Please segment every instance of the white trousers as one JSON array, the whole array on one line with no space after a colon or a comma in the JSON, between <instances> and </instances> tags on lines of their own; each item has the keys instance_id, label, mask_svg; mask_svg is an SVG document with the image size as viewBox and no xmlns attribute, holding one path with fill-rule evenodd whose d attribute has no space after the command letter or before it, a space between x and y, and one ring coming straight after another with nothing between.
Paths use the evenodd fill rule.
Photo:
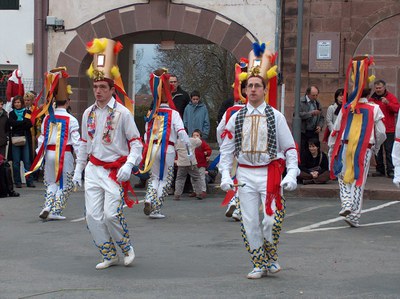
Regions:
<instances>
[{"instance_id":1,"label":"white trousers","mask_svg":"<svg viewBox=\"0 0 400 299\"><path fill-rule=\"evenodd\" d=\"M266 268L269 262L277 260L277 246L279 242L280 231L284 216L284 209L277 212L275 202L273 200L271 207L273 211L273 215L267 215L265 206L266 196L268 171L267 167L259 168L247 168L239 167L237 170L237 177L239 184L246 184L245 186L238 189L239 205L241 213L242 228L242 234L246 248L250 253L252 262L254 267L262 268Z\"/></svg>"},{"instance_id":2,"label":"white trousers","mask_svg":"<svg viewBox=\"0 0 400 299\"><path fill-rule=\"evenodd\" d=\"M123 212L123 190L121 186L108 177L110 170L106 170L101 166L96 166L89 162L85 170L85 203L87 224L93 238L95 244L98 248L104 259L108 260L116 256L116 249L115 245L118 245L123 253L129 252L131 244L126 221Z\"/></svg>"},{"instance_id":3,"label":"white trousers","mask_svg":"<svg viewBox=\"0 0 400 299\"><path fill-rule=\"evenodd\" d=\"M172 186L174 173L175 147L169 144L168 147L165 159L165 163L163 169L160 169L161 153L161 148L155 157L155 160L152 166L151 171L151 175L148 183L148 187L146 192L145 201L151 203L151 211L159 211L162 206L166 196L168 196L168 189ZM156 149L156 146L153 147L152 156L154 157ZM162 173L164 178L160 179Z\"/></svg>"},{"instance_id":4,"label":"white trousers","mask_svg":"<svg viewBox=\"0 0 400 299\"><path fill-rule=\"evenodd\" d=\"M368 148L364 160L364 174L363 181L361 186L356 186L356 182L349 184L344 183L343 178L345 172L346 162L346 158L344 154L343 155L342 164L343 162L343 171L339 174L338 179L340 190L340 195L341 203L342 207L350 208L352 213L345 217L358 224L360 219L361 215L363 200L363 194L369 170L370 164L370 160L372 156L372 151ZM345 144L343 151L345 153L347 146Z\"/></svg>"},{"instance_id":5,"label":"white trousers","mask_svg":"<svg viewBox=\"0 0 400 299\"><path fill-rule=\"evenodd\" d=\"M47 150L45 156L44 179L44 183L46 186L46 191L45 198L44 207L49 207L51 213L58 215L62 215L64 209L69 198L70 194L73 189L73 184L72 180L74 172L74 160L73 156L71 152L65 152L64 158L64 162L62 174L62 188L60 182L56 182L55 165L55 151Z\"/></svg>"}]
</instances>

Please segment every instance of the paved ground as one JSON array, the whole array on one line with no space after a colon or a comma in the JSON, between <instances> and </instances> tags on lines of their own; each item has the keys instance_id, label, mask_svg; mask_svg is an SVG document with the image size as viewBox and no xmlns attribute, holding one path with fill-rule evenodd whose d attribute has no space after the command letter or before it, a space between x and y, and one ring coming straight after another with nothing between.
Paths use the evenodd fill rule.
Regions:
<instances>
[{"instance_id":1,"label":"paved ground","mask_svg":"<svg viewBox=\"0 0 400 299\"><path fill-rule=\"evenodd\" d=\"M398 298L400 293L400 206L400 202L389 200L366 200L360 228L350 228L338 217L339 205L337 199L319 198L302 198L290 193L287 202L287 215L284 225L279 252L283 269L279 274L254 281L249 280L244 277L252 269L241 239L239 224L224 217L224 208L220 207L221 194L214 194L202 201L185 198L179 202L167 200L164 211L168 217L163 220L152 220L143 215L141 205L125 211L130 231L134 238L136 257L133 267L118 266L99 271L94 268L100 257L82 219L84 210L83 191L74 192L64 213L68 220L57 222L42 222L38 217L41 208L44 186L38 185L36 189L21 188L22 197L0 199L0 298L107 298L112 296L119 298ZM138 192L140 200L143 192Z\"/></svg>"}]
</instances>

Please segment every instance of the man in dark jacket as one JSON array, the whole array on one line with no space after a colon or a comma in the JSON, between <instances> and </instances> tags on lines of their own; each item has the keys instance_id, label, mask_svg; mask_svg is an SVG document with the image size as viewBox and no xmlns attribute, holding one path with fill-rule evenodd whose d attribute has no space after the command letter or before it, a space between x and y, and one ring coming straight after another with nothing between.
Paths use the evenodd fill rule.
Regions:
<instances>
[{"instance_id":1,"label":"man in dark jacket","mask_svg":"<svg viewBox=\"0 0 400 299\"><path fill-rule=\"evenodd\" d=\"M190 102L190 98L187 92L185 91L180 87L178 79L176 75L171 74L169 82L171 86L171 90L174 104L182 119L183 119L184 110L189 103Z\"/></svg>"},{"instance_id":2,"label":"man in dark jacket","mask_svg":"<svg viewBox=\"0 0 400 299\"><path fill-rule=\"evenodd\" d=\"M324 117L322 113L321 105L318 100L319 90L317 86L311 86L307 88L305 96L300 99L300 108L299 115L301 119L301 153L307 152L308 148L308 140L312 138L319 140L319 133L321 132L324 122Z\"/></svg>"}]
</instances>

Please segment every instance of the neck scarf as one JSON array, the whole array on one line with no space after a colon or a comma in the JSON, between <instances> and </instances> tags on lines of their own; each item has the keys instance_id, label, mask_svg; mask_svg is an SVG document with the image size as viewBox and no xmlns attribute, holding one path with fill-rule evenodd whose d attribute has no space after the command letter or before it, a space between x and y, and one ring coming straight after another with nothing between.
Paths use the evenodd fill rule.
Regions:
<instances>
[{"instance_id":1,"label":"neck scarf","mask_svg":"<svg viewBox=\"0 0 400 299\"><path fill-rule=\"evenodd\" d=\"M112 121L114 117L115 110L117 105L117 101L114 101L114 104L112 108L107 105L108 113L106 120L105 128L102 139L107 143L111 143L111 130L113 130L112 125ZM94 138L96 130L96 114L95 110L98 108L97 105L93 105L93 106L89 114L87 124L88 130L88 134L92 141L93 137Z\"/></svg>"},{"instance_id":2,"label":"neck scarf","mask_svg":"<svg viewBox=\"0 0 400 299\"><path fill-rule=\"evenodd\" d=\"M23 117L25 109L26 108L21 108L23 109L14 109L14 111L17 117L17 121L23 121Z\"/></svg>"}]
</instances>

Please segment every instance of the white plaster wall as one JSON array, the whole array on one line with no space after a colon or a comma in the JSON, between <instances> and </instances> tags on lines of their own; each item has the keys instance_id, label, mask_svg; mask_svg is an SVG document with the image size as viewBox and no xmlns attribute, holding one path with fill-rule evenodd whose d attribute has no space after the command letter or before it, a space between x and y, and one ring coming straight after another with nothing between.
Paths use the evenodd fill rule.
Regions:
<instances>
[{"instance_id":1,"label":"white plaster wall","mask_svg":"<svg viewBox=\"0 0 400 299\"><path fill-rule=\"evenodd\" d=\"M220 14L232 20L246 28L250 32L257 37L260 42L270 42L268 49L274 50L276 14L276 0L173 0L171 2L177 4L187 4L193 6L210 10ZM49 14L63 20L67 32L49 32L49 45L48 62L50 67L56 63L60 51L64 50L72 39L75 33L74 29L86 22L90 20L100 20L105 12L115 9L142 3L148 3L148 0L140 0L136 1L128 0L87 0L83 1L79 0L49 0Z\"/></svg>"},{"instance_id":2,"label":"white plaster wall","mask_svg":"<svg viewBox=\"0 0 400 299\"><path fill-rule=\"evenodd\" d=\"M30 0L20 0L20 10L0 10L0 26L3 30L0 30L0 39L1 43L0 48L0 64L5 65L9 64L16 65L22 70L24 78L33 78L33 65L34 55L30 55L26 53L26 43L33 43L34 39L34 29L33 25L34 21L34 1Z\"/></svg>"},{"instance_id":3,"label":"white plaster wall","mask_svg":"<svg viewBox=\"0 0 400 299\"><path fill-rule=\"evenodd\" d=\"M250 32L261 42L270 43L268 49L274 50L276 19L276 0L221 0L217 1L213 0L173 0L170 2L177 4L188 4L213 11L214 11L232 20L246 28Z\"/></svg>"}]
</instances>

